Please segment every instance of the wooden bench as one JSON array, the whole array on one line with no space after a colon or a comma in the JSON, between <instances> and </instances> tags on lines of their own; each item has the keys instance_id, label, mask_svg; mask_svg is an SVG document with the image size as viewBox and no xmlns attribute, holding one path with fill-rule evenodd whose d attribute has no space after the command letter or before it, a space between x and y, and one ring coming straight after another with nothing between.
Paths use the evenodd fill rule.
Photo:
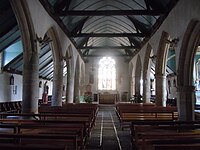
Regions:
<instances>
[{"instance_id":1,"label":"wooden bench","mask_svg":"<svg viewBox=\"0 0 200 150\"><path fill-rule=\"evenodd\" d=\"M200 135L198 132L194 132L191 130L195 130L200 128L200 124L193 124L184 122L182 122L187 124L182 124L180 123L172 125L152 125L154 126L146 125L134 125L134 126L131 132L132 138L132 139L134 146L140 149L150 149L150 146L152 149L152 145L156 143L158 145L160 140L161 141L160 143L165 143L163 144L170 143L178 143L175 141L180 139L181 138L183 140L188 138L195 139L190 141L189 144L193 142L194 143L199 140L200 136Z\"/></svg>"},{"instance_id":2,"label":"wooden bench","mask_svg":"<svg viewBox=\"0 0 200 150\"><path fill-rule=\"evenodd\" d=\"M154 133L147 134L149 133L143 133L142 135L141 133L142 142L141 144L138 142L139 149L146 150L151 150L153 146L153 145L158 144L189 144L198 144L200 141L200 136L199 134L191 133L163 133Z\"/></svg>"},{"instance_id":3,"label":"wooden bench","mask_svg":"<svg viewBox=\"0 0 200 150\"><path fill-rule=\"evenodd\" d=\"M72 135L76 135L77 137L77 142L80 149L84 149L84 147L86 143L87 139L87 135L84 128L85 128L83 124L46 124L41 126L41 124L21 124L19 125L18 126L18 133L28 133L32 132L42 134L57 134ZM28 130L26 129L31 129L31 132L30 130L26 131Z\"/></svg>"},{"instance_id":4,"label":"wooden bench","mask_svg":"<svg viewBox=\"0 0 200 150\"><path fill-rule=\"evenodd\" d=\"M139 128L143 129L144 126L146 130L148 127L153 129L154 128L159 128L164 126L168 126L170 128L178 128L176 129L181 131L184 128L189 129L189 128L193 129L191 128L196 128L200 125L200 121L182 121L178 120L174 121L158 120L154 121L156 120L136 120L131 122L131 132L133 135L135 131L135 127L136 128L140 129Z\"/></svg>"},{"instance_id":5,"label":"wooden bench","mask_svg":"<svg viewBox=\"0 0 200 150\"><path fill-rule=\"evenodd\" d=\"M153 149L156 150L199 150L200 148L200 144L196 143L192 144L159 144L161 145L157 144L153 145Z\"/></svg>"},{"instance_id":6,"label":"wooden bench","mask_svg":"<svg viewBox=\"0 0 200 150\"><path fill-rule=\"evenodd\" d=\"M14 113L16 114L10 113L0 113L0 118L3 119L7 120L7 118L9 122L9 119L16 119L14 120L18 119L21 120L25 119L38 120L42 120L40 121L45 120L43 121L48 120L65 120L71 122L69 121L73 122L77 122L76 121L78 122L83 121L87 123L88 128L91 128L92 124L91 126L92 118L90 114L52 114L54 113L48 114L37 114L21 113Z\"/></svg>"},{"instance_id":7,"label":"wooden bench","mask_svg":"<svg viewBox=\"0 0 200 150\"><path fill-rule=\"evenodd\" d=\"M59 144L58 147L63 147L64 150L67 145L68 148L68 145L73 147L72 148L72 149L77 150L77 137L75 135L71 135L53 134L18 134L4 133L0 133L0 139L12 140L14 141L10 144L12 147L13 143L17 145L42 145L46 146L54 144L53 145L53 146ZM70 144L71 142L72 144L72 145Z\"/></svg>"},{"instance_id":8,"label":"wooden bench","mask_svg":"<svg viewBox=\"0 0 200 150\"><path fill-rule=\"evenodd\" d=\"M77 118L75 121L73 117L70 121L69 119L67 120L38 120L22 119L0 119L0 123L1 123L0 125L3 126L9 125L13 128L15 128L11 125L16 125L17 127L17 128L21 126L19 125L32 125L30 124L34 125L36 124L45 125L54 124L52 125L61 124L59 125L65 124L63 125L68 124L72 125L75 124L80 124L84 126L84 132L87 133L88 127L88 121L86 120L78 120ZM15 129L15 131L17 130L19 129Z\"/></svg>"},{"instance_id":9,"label":"wooden bench","mask_svg":"<svg viewBox=\"0 0 200 150\"><path fill-rule=\"evenodd\" d=\"M60 147L59 145L54 146L52 145L45 145L37 144L21 145L16 145L15 143L11 144L13 143L0 143L0 149L5 150L67 150L67 146L63 148L64 147Z\"/></svg>"},{"instance_id":10,"label":"wooden bench","mask_svg":"<svg viewBox=\"0 0 200 150\"><path fill-rule=\"evenodd\" d=\"M80 145L80 149L84 149L85 144L90 134L91 128L93 127L98 109L98 105L78 105L70 104L67 106L63 107L55 106L57 107L45 106L44 107L39 109L41 113L37 114L33 114L15 113L2 113L0 114L1 118L0 121L2 125L7 126L11 125L14 129L13 133L25 133L23 132L30 133L26 131L30 129L33 133L34 132L49 134L63 134L63 133L71 135L76 135L77 137L78 145ZM55 129L56 126L59 129ZM62 128L64 128L64 132L63 130Z\"/></svg>"},{"instance_id":11,"label":"wooden bench","mask_svg":"<svg viewBox=\"0 0 200 150\"><path fill-rule=\"evenodd\" d=\"M0 128L9 128L14 129L13 133L17 134L21 133L32 134L30 133L47 134L59 134L72 135L76 135L77 137L77 141L80 148L81 149L83 149L85 145L87 137L86 133L85 132L85 128L84 124L69 124L71 123L57 124L56 122L52 124L42 122L42 125L41 122L34 122L30 120L28 122L27 120L23 122L24 121L12 120L8 121L5 120L3 124L0 124ZM8 132L11 133L13 132Z\"/></svg>"},{"instance_id":12,"label":"wooden bench","mask_svg":"<svg viewBox=\"0 0 200 150\"><path fill-rule=\"evenodd\" d=\"M167 120L165 121L177 120L178 118L177 108L175 107L164 107L149 105L130 105L132 104L128 105L127 104L123 106L122 105L123 109L119 108L121 107L116 108L119 118L122 129L127 125L130 126L130 122L138 120Z\"/></svg>"},{"instance_id":13,"label":"wooden bench","mask_svg":"<svg viewBox=\"0 0 200 150\"><path fill-rule=\"evenodd\" d=\"M92 128L95 124L96 117L98 109L98 105L94 104L96 105L90 104L92 105L88 104L89 105L85 104L68 104L64 106L53 106L39 107L39 113L42 114L75 114L80 115L80 116L84 114L89 114L87 115L91 116L91 126Z\"/></svg>"},{"instance_id":14,"label":"wooden bench","mask_svg":"<svg viewBox=\"0 0 200 150\"><path fill-rule=\"evenodd\" d=\"M147 103L118 103L115 105L117 116L120 117L121 112L123 112L127 110L133 110L137 109L150 108L155 107L155 104Z\"/></svg>"},{"instance_id":15,"label":"wooden bench","mask_svg":"<svg viewBox=\"0 0 200 150\"><path fill-rule=\"evenodd\" d=\"M13 113L17 113L21 111L22 106L21 105L21 101L13 101L9 102L4 102L0 103L0 112Z\"/></svg>"}]
</instances>

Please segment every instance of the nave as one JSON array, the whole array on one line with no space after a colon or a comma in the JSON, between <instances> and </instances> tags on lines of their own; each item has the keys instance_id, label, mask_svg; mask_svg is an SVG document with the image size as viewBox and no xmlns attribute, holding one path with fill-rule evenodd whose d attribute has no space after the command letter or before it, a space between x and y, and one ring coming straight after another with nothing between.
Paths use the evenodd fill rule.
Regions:
<instances>
[{"instance_id":1,"label":"nave","mask_svg":"<svg viewBox=\"0 0 200 150\"><path fill-rule=\"evenodd\" d=\"M119 120L117 117L115 109L115 105L100 105L96 120L96 124L94 128L92 129L91 136L86 147L87 150L132 150L132 146L131 142L130 131L128 128L123 130L121 129Z\"/></svg>"},{"instance_id":2,"label":"nave","mask_svg":"<svg viewBox=\"0 0 200 150\"><path fill-rule=\"evenodd\" d=\"M200 121L183 121L179 120L179 115L176 107L171 106L165 107L160 107L150 103L118 103L114 105L89 104L81 103L74 103L72 104L63 104L63 106L51 106L46 104L39 107L39 112L36 114L26 113L22 113L20 109L16 109L16 112L12 111L1 111L0 116L0 149L19 150L110 150L169 150L177 150L187 147L187 150L199 150L200 146L200 136L199 132L200 126Z\"/></svg>"}]
</instances>

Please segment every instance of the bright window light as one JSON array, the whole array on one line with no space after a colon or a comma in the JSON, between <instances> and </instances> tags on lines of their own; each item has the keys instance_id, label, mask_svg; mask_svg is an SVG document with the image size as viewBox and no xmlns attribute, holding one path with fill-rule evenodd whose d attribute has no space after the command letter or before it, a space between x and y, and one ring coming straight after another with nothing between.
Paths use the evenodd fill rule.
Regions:
<instances>
[{"instance_id":1,"label":"bright window light","mask_svg":"<svg viewBox=\"0 0 200 150\"><path fill-rule=\"evenodd\" d=\"M115 60L110 57L104 57L99 61L98 76L98 89L101 90L116 90L116 75Z\"/></svg>"}]
</instances>

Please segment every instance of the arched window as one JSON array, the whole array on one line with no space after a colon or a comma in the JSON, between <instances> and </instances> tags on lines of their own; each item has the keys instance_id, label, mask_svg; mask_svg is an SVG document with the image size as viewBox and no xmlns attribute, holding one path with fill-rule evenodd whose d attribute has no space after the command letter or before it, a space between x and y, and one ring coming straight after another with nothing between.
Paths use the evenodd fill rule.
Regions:
<instances>
[{"instance_id":1,"label":"arched window","mask_svg":"<svg viewBox=\"0 0 200 150\"><path fill-rule=\"evenodd\" d=\"M102 57L104 58L100 59L99 63L98 74L98 89L101 90L116 90L116 75L115 60L109 57Z\"/></svg>"}]
</instances>

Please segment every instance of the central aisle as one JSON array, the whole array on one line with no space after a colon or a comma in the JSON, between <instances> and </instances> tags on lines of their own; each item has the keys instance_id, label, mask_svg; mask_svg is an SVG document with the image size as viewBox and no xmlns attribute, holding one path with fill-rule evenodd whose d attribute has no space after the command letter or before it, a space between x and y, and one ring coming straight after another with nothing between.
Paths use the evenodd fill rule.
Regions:
<instances>
[{"instance_id":1,"label":"central aisle","mask_svg":"<svg viewBox=\"0 0 200 150\"><path fill-rule=\"evenodd\" d=\"M123 132L120 127L119 121L116 115L114 105L100 105L99 107L99 111L97 116L96 123L95 127L93 128L91 136L88 143L86 147L86 150L132 150L132 147L130 137L130 130L126 129Z\"/></svg>"}]
</instances>

